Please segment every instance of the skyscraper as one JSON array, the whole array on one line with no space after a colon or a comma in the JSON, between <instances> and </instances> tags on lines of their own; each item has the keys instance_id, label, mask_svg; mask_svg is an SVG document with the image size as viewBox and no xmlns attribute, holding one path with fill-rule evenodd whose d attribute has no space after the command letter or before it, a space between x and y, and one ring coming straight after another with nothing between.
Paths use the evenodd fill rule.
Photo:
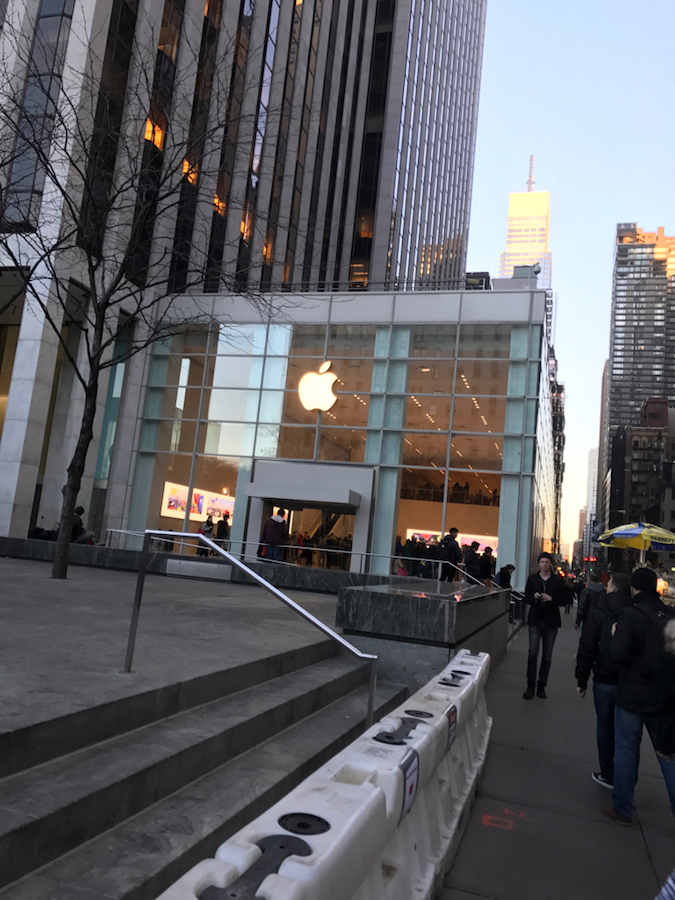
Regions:
<instances>
[{"instance_id":1,"label":"skyscraper","mask_svg":"<svg viewBox=\"0 0 675 900\"><path fill-rule=\"evenodd\" d=\"M514 266L521 266L539 264L541 269L538 279L538 288L551 289L551 280L552 254L548 249L549 227L549 191L533 191L533 156L531 158L527 192L510 193L509 200L506 249L500 254L499 278L512 278Z\"/></svg>"},{"instance_id":2,"label":"skyscraper","mask_svg":"<svg viewBox=\"0 0 675 900\"><path fill-rule=\"evenodd\" d=\"M609 462L612 438L619 426L639 426L642 405L650 397L659 396L675 398L675 264L675 237L667 237L662 226L655 232L646 232L633 223L617 225L612 297L607 412L605 424L605 467Z\"/></svg>"}]
</instances>

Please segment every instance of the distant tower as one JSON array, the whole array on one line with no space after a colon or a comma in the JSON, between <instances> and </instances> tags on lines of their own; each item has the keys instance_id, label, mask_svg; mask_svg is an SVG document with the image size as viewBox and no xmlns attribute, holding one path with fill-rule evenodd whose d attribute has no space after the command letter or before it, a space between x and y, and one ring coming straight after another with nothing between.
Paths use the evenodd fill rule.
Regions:
<instances>
[{"instance_id":1,"label":"distant tower","mask_svg":"<svg viewBox=\"0 0 675 900\"><path fill-rule=\"evenodd\" d=\"M530 163L529 176L527 182L528 192L532 192L533 187L535 182L534 179L534 155L530 155Z\"/></svg>"},{"instance_id":2,"label":"distant tower","mask_svg":"<svg viewBox=\"0 0 675 900\"><path fill-rule=\"evenodd\" d=\"M541 272L538 277L537 287L541 289L551 289L551 275L552 255L548 248L549 220L549 191L533 191L534 182L534 156L531 156L527 183L527 192L510 193L509 201L506 248L500 255L499 278L512 278L514 266L533 265L537 263L541 266Z\"/></svg>"}]
</instances>

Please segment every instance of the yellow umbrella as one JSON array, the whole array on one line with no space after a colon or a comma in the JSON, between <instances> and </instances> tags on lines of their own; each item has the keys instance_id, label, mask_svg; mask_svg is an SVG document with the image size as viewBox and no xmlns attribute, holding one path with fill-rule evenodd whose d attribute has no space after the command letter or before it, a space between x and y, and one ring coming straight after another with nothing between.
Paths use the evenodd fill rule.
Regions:
<instances>
[{"instance_id":1,"label":"yellow umbrella","mask_svg":"<svg viewBox=\"0 0 675 900\"><path fill-rule=\"evenodd\" d=\"M644 563L645 552L649 549L656 551L675 551L675 533L651 524L639 522L619 526L601 535L598 540L601 545L625 549L636 549L640 551L640 560Z\"/></svg>"}]
</instances>

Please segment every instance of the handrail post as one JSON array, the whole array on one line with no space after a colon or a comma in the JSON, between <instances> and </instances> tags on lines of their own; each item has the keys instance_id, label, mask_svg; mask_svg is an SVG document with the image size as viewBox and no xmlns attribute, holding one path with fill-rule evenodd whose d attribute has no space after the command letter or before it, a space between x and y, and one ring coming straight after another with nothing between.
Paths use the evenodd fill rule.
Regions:
<instances>
[{"instance_id":1,"label":"handrail post","mask_svg":"<svg viewBox=\"0 0 675 900\"><path fill-rule=\"evenodd\" d=\"M124 673L130 673L133 659L138 623L139 619L146 572L149 559L149 552L151 536L150 531L145 532L139 565L134 604L130 626L126 655L124 669Z\"/></svg>"},{"instance_id":2,"label":"handrail post","mask_svg":"<svg viewBox=\"0 0 675 900\"><path fill-rule=\"evenodd\" d=\"M366 723L366 727L369 728L373 725L374 717L374 698L377 681L377 669L378 657L376 656L371 660L370 669L370 681L367 712Z\"/></svg>"}]
</instances>

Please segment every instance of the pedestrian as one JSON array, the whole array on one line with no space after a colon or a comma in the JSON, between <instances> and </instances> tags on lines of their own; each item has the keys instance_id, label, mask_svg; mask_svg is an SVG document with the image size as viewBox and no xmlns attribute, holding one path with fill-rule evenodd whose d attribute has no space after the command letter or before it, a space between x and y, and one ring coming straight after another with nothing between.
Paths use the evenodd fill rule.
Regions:
<instances>
[{"instance_id":1,"label":"pedestrian","mask_svg":"<svg viewBox=\"0 0 675 900\"><path fill-rule=\"evenodd\" d=\"M283 547L288 542L288 526L285 520L285 508L279 508L278 513L269 517L264 524L260 542L266 546L266 559L272 561L282 561Z\"/></svg>"},{"instance_id":2,"label":"pedestrian","mask_svg":"<svg viewBox=\"0 0 675 900\"><path fill-rule=\"evenodd\" d=\"M477 552L479 548L479 542L473 541L470 546L465 549L464 554L465 571L467 576L469 576L472 584L480 582L481 578L480 559Z\"/></svg>"},{"instance_id":3,"label":"pedestrian","mask_svg":"<svg viewBox=\"0 0 675 900\"><path fill-rule=\"evenodd\" d=\"M617 572L609 580L607 593L602 597L584 625L579 642L575 674L577 681L577 693L584 699L586 695L589 676L593 672L593 693L596 715L596 735L600 770L591 774L593 781L607 788L613 788L614 770L614 756L615 702L618 677L616 668L605 656L602 649L607 647L611 638L611 630L623 609L632 605L628 576Z\"/></svg>"},{"instance_id":4,"label":"pedestrian","mask_svg":"<svg viewBox=\"0 0 675 900\"><path fill-rule=\"evenodd\" d=\"M479 558L480 578L485 584L491 582L494 574L495 566L495 558L492 554L492 549L490 546L486 546L484 552Z\"/></svg>"},{"instance_id":5,"label":"pedestrian","mask_svg":"<svg viewBox=\"0 0 675 900\"><path fill-rule=\"evenodd\" d=\"M601 582L600 577L596 574L590 574L589 583L581 592L579 596L577 613L575 625L576 630L579 630L587 619L591 611L597 604L604 591L604 587Z\"/></svg>"},{"instance_id":6,"label":"pedestrian","mask_svg":"<svg viewBox=\"0 0 675 900\"><path fill-rule=\"evenodd\" d=\"M501 568L493 580L494 584L504 589L511 589L511 580L512 574L515 570L515 566L512 564L508 564Z\"/></svg>"},{"instance_id":7,"label":"pedestrian","mask_svg":"<svg viewBox=\"0 0 675 900\"><path fill-rule=\"evenodd\" d=\"M198 530L198 533L209 539L213 539L214 526L213 525L212 516L208 515L204 523L201 524ZM200 542L197 547L197 555L209 557L209 548Z\"/></svg>"},{"instance_id":8,"label":"pedestrian","mask_svg":"<svg viewBox=\"0 0 675 900\"><path fill-rule=\"evenodd\" d=\"M529 576L525 588L525 601L530 607L528 615L529 645L527 669L527 688L522 697L528 700L534 698L536 686L537 697L547 699L546 687L551 664L552 654L558 630L562 625L559 608L565 602L562 578L553 572L553 561L550 553L542 552L538 558L538 570ZM540 645L542 646L542 657L537 680L537 667Z\"/></svg>"},{"instance_id":9,"label":"pedestrian","mask_svg":"<svg viewBox=\"0 0 675 900\"><path fill-rule=\"evenodd\" d=\"M565 603L565 614L569 614L574 600L574 583L572 578L568 575L564 579Z\"/></svg>"},{"instance_id":10,"label":"pedestrian","mask_svg":"<svg viewBox=\"0 0 675 900\"><path fill-rule=\"evenodd\" d=\"M95 533L85 528L83 521L81 517L85 511L82 506L77 506L74 510L71 531L71 543L82 544L93 544L95 540Z\"/></svg>"},{"instance_id":11,"label":"pedestrian","mask_svg":"<svg viewBox=\"0 0 675 900\"><path fill-rule=\"evenodd\" d=\"M457 540L458 532L458 528L452 527L441 541L439 553L442 560L440 581L454 581L455 576L458 571L458 567L462 557L461 551Z\"/></svg>"},{"instance_id":12,"label":"pedestrian","mask_svg":"<svg viewBox=\"0 0 675 900\"><path fill-rule=\"evenodd\" d=\"M224 511L223 515L217 525L216 532L216 538L219 545L221 547L225 550L229 550L229 542L231 530L229 520L229 511Z\"/></svg>"},{"instance_id":13,"label":"pedestrian","mask_svg":"<svg viewBox=\"0 0 675 900\"><path fill-rule=\"evenodd\" d=\"M645 726L653 744L667 788L672 812L675 816L675 740L673 732L675 717L675 658L672 645L675 611L663 603L657 592L657 575L652 569L638 568L633 572L630 582L633 605L623 610L615 626L608 647L608 658L620 668L616 692L614 777L611 807L602 810L608 817L623 824L630 824L634 805L634 791L638 778L641 738Z\"/></svg>"}]
</instances>

